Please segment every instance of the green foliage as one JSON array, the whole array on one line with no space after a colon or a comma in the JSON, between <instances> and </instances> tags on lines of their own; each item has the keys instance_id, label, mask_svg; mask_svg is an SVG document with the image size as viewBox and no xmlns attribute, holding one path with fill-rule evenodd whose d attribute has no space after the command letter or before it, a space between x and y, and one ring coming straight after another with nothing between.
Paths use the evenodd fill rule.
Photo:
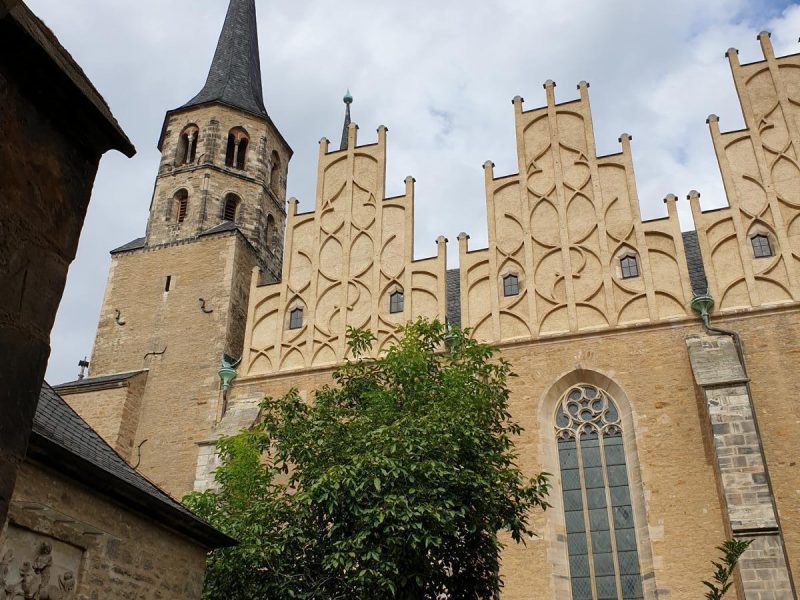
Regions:
<instances>
[{"instance_id":1,"label":"green foliage","mask_svg":"<svg viewBox=\"0 0 800 600\"><path fill-rule=\"evenodd\" d=\"M437 322L418 321L403 328L401 341L377 359L368 358L375 338L368 332L349 330L350 360L334 372L334 384L317 391L313 402L304 402L295 391L280 399L265 399L260 422L250 431L220 441L221 465L215 474L220 490L188 496L186 503L220 529L242 541L238 547L211 553L204 598L345 598L349 599L494 598L502 585L499 575L500 531L506 531L515 542L523 542L530 533L529 516L534 508L547 508L548 474L526 478L517 465L512 438L522 431L508 412L510 365L497 357L495 350Z\"/></svg>"},{"instance_id":2,"label":"green foliage","mask_svg":"<svg viewBox=\"0 0 800 600\"><path fill-rule=\"evenodd\" d=\"M713 582L703 581L703 584L709 588L709 591L705 593L705 598L709 600L720 600L727 592L733 584L732 575L740 557L745 552L752 542L752 540L738 540L732 539L725 542L717 548L724 555L717 561L711 561L715 568L715 570Z\"/></svg>"}]
</instances>

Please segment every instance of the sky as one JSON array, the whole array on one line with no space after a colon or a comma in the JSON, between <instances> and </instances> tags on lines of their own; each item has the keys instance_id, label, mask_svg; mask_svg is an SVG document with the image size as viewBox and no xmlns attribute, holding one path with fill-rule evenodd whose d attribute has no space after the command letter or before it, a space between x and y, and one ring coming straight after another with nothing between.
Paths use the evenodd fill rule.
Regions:
<instances>
[{"instance_id":1,"label":"sky","mask_svg":"<svg viewBox=\"0 0 800 600\"><path fill-rule=\"evenodd\" d=\"M434 255L437 235L448 237L450 267L457 266L457 234L469 232L473 250L487 244L483 162L493 160L497 177L517 172L512 97L523 96L526 110L545 104L543 81L555 80L557 102L575 99L579 80L589 81L598 155L619 151L619 134L630 133L642 216L647 219L665 215L664 195L676 193L683 229L693 229L686 193L692 189L700 190L704 209L726 204L705 118L712 113L719 115L722 130L738 129L744 125L724 52L738 47L741 63L762 59L756 34L768 29L778 55L800 51L800 5L776 0L421 0L388 1L364 0L257 0L264 96L268 112L294 150L288 176L288 195L299 198L301 211L313 209L319 138L326 137L337 143L341 134L344 92L349 88L354 96L353 119L359 126L359 143L375 142L378 125L388 126L387 197L402 194L406 175L416 177L415 255ZM91 352L110 261L108 251L144 234L159 157L156 144L165 112L183 104L201 90L227 8L227 0L25 0L32 10L51 28L97 87L139 152L132 160L112 151L102 159L75 261L72 265L52 335L47 380L53 384L76 379L78 360Z\"/></svg>"}]
</instances>

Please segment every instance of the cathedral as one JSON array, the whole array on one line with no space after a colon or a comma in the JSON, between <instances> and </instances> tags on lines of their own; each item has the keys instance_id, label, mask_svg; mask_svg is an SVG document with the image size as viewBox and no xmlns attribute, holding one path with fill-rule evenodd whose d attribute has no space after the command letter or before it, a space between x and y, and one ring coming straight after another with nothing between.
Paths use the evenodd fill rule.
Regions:
<instances>
[{"instance_id":1,"label":"cathedral","mask_svg":"<svg viewBox=\"0 0 800 600\"><path fill-rule=\"evenodd\" d=\"M720 542L732 538L752 540L729 596L741 600L796 599L794 572L800 571L800 467L797 456L800 409L792 399L800 384L796 360L800 353L800 54L776 58L767 31L758 35L764 59L743 65L735 49L726 51L746 127L726 132L713 114L707 120L728 202L723 209L703 210L699 193L666 197L663 218L641 219L629 135L620 136L618 153L597 156L587 82L563 95L550 80L532 106L513 98L518 173L497 173L489 161L484 166L489 247L473 248L466 232L449 249L458 254L458 269L447 269L448 240L441 236L420 260L414 250L414 178L408 177L402 196L385 197L387 128L364 135L350 119L350 94L340 142L320 141L315 202L305 213L285 194L291 147L269 115L262 94L254 0L231 0L205 86L185 104L166 113L158 144L161 154L145 235L114 249L88 376L54 388L137 471L176 497L214 485L215 440L253 424L264 396L280 396L295 387L308 400L346 357L346 327L369 328L377 337L376 354L396 341L397 326L420 317L447 321L498 347L519 376L511 381L511 411L525 430L517 440L520 465L529 473L552 473L551 509L534 517L538 536L521 545L509 543L503 557L504 599L700 599ZM676 204L689 201L695 230L681 232Z\"/></svg>"}]
</instances>

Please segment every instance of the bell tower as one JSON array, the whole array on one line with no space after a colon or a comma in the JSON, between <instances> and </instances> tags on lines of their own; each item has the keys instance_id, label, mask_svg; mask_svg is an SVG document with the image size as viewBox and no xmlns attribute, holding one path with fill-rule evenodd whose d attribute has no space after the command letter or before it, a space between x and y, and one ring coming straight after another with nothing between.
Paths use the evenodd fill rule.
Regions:
<instances>
[{"instance_id":1,"label":"bell tower","mask_svg":"<svg viewBox=\"0 0 800 600\"><path fill-rule=\"evenodd\" d=\"M293 152L268 115L263 99L255 5L254 0L231 0L206 82L202 90L184 105L167 113L158 144L161 157L147 228L146 246L154 246L192 238L216 227L236 227L248 240L269 272L279 275L285 222L286 168Z\"/></svg>"},{"instance_id":2,"label":"bell tower","mask_svg":"<svg viewBox=\"0 0 800 600\"><path fill-rule=\"evenodd\" d=\"M87 378L57 386L63 397L128 461L177 498L193 490L199 443L208 439L224 408L218 372L224 354L241 357L252 271L258 267L266 281L280 277L286 216L285 199L287 168L293 152L267 113L262 93L255 0L231 0L205 85L189 102L166 113L158 144L161 154L145 235L112 251L112 261Z\"/></svg>"}]
</instances>

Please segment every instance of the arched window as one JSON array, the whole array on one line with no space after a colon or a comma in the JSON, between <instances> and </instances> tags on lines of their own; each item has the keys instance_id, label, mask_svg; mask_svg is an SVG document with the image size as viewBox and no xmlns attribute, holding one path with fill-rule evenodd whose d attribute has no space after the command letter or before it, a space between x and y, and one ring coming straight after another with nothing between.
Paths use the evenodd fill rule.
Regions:
<instances>
[{"instance_id":1,"label":"arched window","mask_svg":"<svg viewBox=\"0 0 800 600\"><path fill-rule=\"evenodd\" d=\"M303 325L303 307L296 307L290 311L289 322L289 329L300 329Z\"/></svg>"},{"instance_id":2,"label":"arched window","mask_svg":"<svg viewBox=\"0 0 800 600\"><path fill-rule=\"evenodd\" d=\"M231 193L226 196L225 199L223 209L223 220L228 221L235 222L236 218L237 209L240 201L239 197Z\"/></svg>"},{"instance_id":3,"label":"arched window","mask_svg":"<svg viewBox=\"0 0 800 600\"><path fill-rule=\"evenodd\" d=\"M173 198L173 204L174 218L177 223L181 223L186 219L188 208L188 192L184 188L176 192Z\"/></svg>"},{"instance_id":4,"label":"arched window","mask_svg":"<svg viewBox=\"0 0 800 600\"><path fill-rule=\"evenodd\" d=\"M513 274L510 274L503 277L503 292L505 297L514 296L519 295L519 279L517 275Z\"/></svg>"},{"instance_id":5,"label":"arched window","mask_svg":"<svg viewBox=\"0 0 800 600\"><path fill-rule=\"evenodd\" d=\"M608 599L637 600L643 598L642 579L622 432L622 422L616 405L607 392L593 385L579 384L568 389L559 401L555 418L566 527L572 600L597 600Z\"/></svg>"},{"instance_id":6,"label":"arched window","mask_svg":"<svg viewBox=\"0 0 800 600\"><path fill-rule=\"evenodd\" d=\"M197 145L199 130L196 125L192 124L185 127L179 137L176 152L175 164L178 166L194 163L196 158Z\"/></svg>"},{"instance_id":7,"label":"arched window","mask_svg":"<svg viewBox=\"0 0 800 600\"><path fill-rule=\"evenodd\" d=\"M247 149L249 142L249 138L245 130L240 127L236 127L229 132L228 137L225 163L227 166L242 170L245 168L245 161Z\"/></svg>"},{"instance_id":8,"label":"arched window","mask_svg":"<svg viewBox=\"0 0 800 600\"><path fill-rule=\"evenodd\" d=\"M769 238L766 234L760 233L751 236L751 243L755 258L769 257L773 256L773 252L771 246Z\"/></svg>"},{"instance_id":9,"label":"arched window","mask_svg":"<svg viewBox=\"0 0 800 600\"><path fill-rule=\"evenodd\" d=\"M270 172L270 188L276 196L280 197L280 192L281 184L280 186L281 164L277 151L272 151L270 162L271 163Z\"/></svg>"},{"instance_id":10,"label":"arched window","mask_svg":"<svg viewBox=\"0 0 800 600\"><path fill-rule=\"evenodd\" d=\"M274 217L269 213L267 216L265 231L265 243L268 250L274 251L275 237L275 221Z\"/></svg>"},{"instance_id":11,"label":"arched window","mask_svg":"<svg viewBox=\"0 0 800 600\"><path fill-rule=\"evenodd\" d=\"M639 276L638 262L636 256L632 255L625 255L620 260L620 264L622 276L623 279L634 278Z\"/></svg>"},{"instance_id":12,"label":"arched window","mask_svg":"<svg viewBox=\"0 0 800 600\"><path fill-rule=\"evenodd\" d=\"M391 314L402 313L404 310L404 294L402 290L394 290L389 296L389 311Z\"/></svg>"}]
</instances>

